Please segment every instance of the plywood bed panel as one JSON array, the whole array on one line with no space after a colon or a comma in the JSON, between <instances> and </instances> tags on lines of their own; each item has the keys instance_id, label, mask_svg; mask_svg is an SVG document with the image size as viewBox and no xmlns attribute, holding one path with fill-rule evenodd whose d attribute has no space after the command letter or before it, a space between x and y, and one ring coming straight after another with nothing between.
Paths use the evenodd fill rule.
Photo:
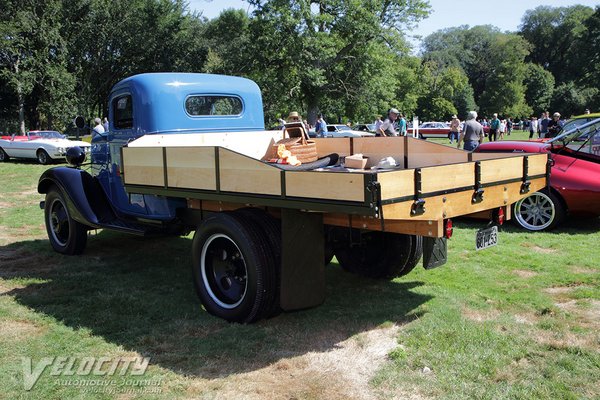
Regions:
<instances>
[{"instance_id":1,"label":"plywood bed panel","mask_svg":"<svg viewBox=\"0 0 600 400\"><path fill-rule=\"evenodd\" d=\"M223 148L219 148L219 164L220 190L232 192L274 195L281 195L281 174L279 169L254 159Z\"/></svg>"},{"instance_id":2,"label":"plywood bed panel","mask_svg":"<svg viewBox=\"0 0 600 400\"><path fill-rule=\"evenodd\" d=\"M285 173L286 179L286 196L312 198L351 201L365 202L364 184L364 174L360 173L313 172L307 171L288 171Z\"/></svg>"},{"instance_id":3,"label":"plywood bed panel","mask_svg":"<svg viewBox=\"0 0 600 400\"><path fill-rule=\"evenodd\" d=\"M163 155L163 149L159 147L145 148L129 148L125 147L123 150L123 155L127 160L126 168L124 168L124 175L123 179L125 184L157 186L165 186L164 176Z\"/></svg>"},{"instance_id":4,"label":"plywood bed panel","mask_svg":"<svg viewBox=\"0 0 600 400\"><path fill-rule=\"evenodd\" d=\"M215 151L215 147L166 147L167 176L167 183L169 187L208 190L216 190Z\"/></svg>"}]
</instances>

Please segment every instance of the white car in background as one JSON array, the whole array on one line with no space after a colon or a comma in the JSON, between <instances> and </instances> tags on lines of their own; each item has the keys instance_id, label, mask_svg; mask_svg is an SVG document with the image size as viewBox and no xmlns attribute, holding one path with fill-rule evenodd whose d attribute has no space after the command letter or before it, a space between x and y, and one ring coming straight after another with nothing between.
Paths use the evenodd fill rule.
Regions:
<instances>
[{"instance_id":1,"label":"white car in background","mask_svg":"<svg viewBox=\"0 0 600 400\"><path fill-rule=\"evenodd\" d=\"M67 139L66 136L56 131L31 131L23 136L0 136L0 163L13 158L37 159L40 164L47 164L56 160L65 160L65 156L68 149L75 146L79 146L88 155L92 144L81 141L72 141Z\"/></svg>"},{"instance_id":2,"label":"white car in background","mask_svg":"<svg viewBox=\"0 0 600 400\"><path fill-rule=\"evenodd\" d=\"M324 137L371 137L376 134L362 131L356 131L345 125L341 124L327 124L327 131Z\"/></svg>"}]
</instances>

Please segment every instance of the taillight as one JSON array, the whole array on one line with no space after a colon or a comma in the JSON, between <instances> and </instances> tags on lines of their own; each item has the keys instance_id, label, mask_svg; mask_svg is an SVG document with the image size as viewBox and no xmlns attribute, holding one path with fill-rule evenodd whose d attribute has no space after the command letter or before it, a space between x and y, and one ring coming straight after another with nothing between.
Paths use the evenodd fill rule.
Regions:
<instances>
[{"instance_id":1,"label":"taillight","mask_svg":"<svg viewBox=\"0 0 600 400\"><path fill-rule=\"evenodd\" d=\"M496 224L500 226L505 222L505 212L503 207L499 207L499 208L493 211L493 219Z\"/></svg>"},{"instance_id":2,"label":"taillight","mask_svg":"<svg viewBox=\"0 0 600 400\"><path fill-rule=\"evenodd\" d=\"M452 237L453 233L453 224L451 219L447 219L445 220L444 221L444 237L448 239L449 239Z\"/></svg>"}]
</instances>

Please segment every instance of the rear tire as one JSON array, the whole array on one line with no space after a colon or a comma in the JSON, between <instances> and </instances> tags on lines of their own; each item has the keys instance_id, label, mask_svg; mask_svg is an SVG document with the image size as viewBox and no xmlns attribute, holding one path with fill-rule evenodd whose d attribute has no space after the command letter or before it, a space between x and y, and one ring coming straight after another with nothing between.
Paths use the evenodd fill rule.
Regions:
<instances>
[{"instance_id":1,"label":"rear tire","mask_svg":"<svg viewBox=\"0 0 600 400\"><path fill-rule=\"evenodd\" d=\"M6 152L1 148L0 149L0 162L5 162L9 160L10 158Z\"/></svg>"},{"instance_id":2,"label":"rear tire","mask_svg":"<svg viewBox=\"0 0 600 400\"><path fill-rule=\"evenodd\" d=\"M46 228L50 243L54 250L61 254L70 255L80 254L84 251L87 241L87 227L71 218L63 194L58 188L54 186L46 194L44 211Z\"/></svg>"},{"instance_id":3,"label":"rear tire","mask_svg":"<svg viewBox=\"0 0 600 400\"><path fill-rule=\"evenodd\" d=\"M422 238L418 236L392 233L376 232L369 232L362 235L361 243L350 246L350 244L336 248L335 253L338 261L343 269L367 277L389 279L405 275L415 267L422 255Z\"/></svg>"},{"instance_id":4,"label":"rear tire","mask_svg":"<svg viewBox=\"0 0 600 400\"><path fill-rule=\"evenodd\" d=\"M515 223L527 230L536 231L550 230L556 227L566 217L566 210L561 199L551 191L544 189L516 202L513 209Z\"/></svg>"},{"instance_id":5,"label":"rear tire","mask_svg":"<svg viewBox=\"0 0 600 400\"><path fill-rule=\"evenodd\" d=\"M282 246L281 241L281 222L262 209L252 207L248 207L235 210L234 214L239 215L263 231L268 242L268 248L269 258L273 260L274 284L275 288L271 310L266 311L264 317L267 318L273 317L281 313L280 301L281 267Z\"/></svg>"},{"instance_id":6,"label":"rear tire","mask_svg":"<svg viewBox=\"0 0 600 400\"><path fill-rule=\"evenodd\" d=\"M273 311L277 291L276 272L269 241L265 233L247 218L238 213L219 213L203 221L195 233L193 243L193 275L196 290L207 312L231 322L250 323L269 315Z\"/></svg>"}]
</instances>

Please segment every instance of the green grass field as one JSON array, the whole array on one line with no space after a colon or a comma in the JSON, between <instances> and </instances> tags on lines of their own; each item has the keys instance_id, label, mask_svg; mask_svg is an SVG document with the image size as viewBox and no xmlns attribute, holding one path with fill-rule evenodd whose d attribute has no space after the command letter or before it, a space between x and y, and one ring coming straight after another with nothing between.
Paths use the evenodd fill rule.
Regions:
<instances>
[{"instance_id":1,"label":"green grass field","mask_svg":"<svg viewBox=\"0 0 600 400\"><path fill-rule=\"evenodd\" d=\"M561 399L600 398L600 262L597 249L600 238L600 219L571 219L551 233L528 233L509 224L502 229L497 247L475 252L475 231L483 227L482 223L457 219L446 265L428 272L418 267L409 275L389 282L364 279L342 271L334 261L327 269L327 299L321 307L289 313L251 325L231 324L207 315L197 300L191 278L191 237L146 239L108 232L92 232L84 256L66 257L52 251L47 240L36 187L38 177L46 168L32 163L11 161L0 166L0 399L137 399L201 398L206 399L384 399L394 398ZM23 359L31 358L34 365L42 358L64 356L80 360L85 357L150 357L149 369L142 376L125 375L65 376L46 369L31 390L24 390Z\"/></svg>"}]
</instances>

